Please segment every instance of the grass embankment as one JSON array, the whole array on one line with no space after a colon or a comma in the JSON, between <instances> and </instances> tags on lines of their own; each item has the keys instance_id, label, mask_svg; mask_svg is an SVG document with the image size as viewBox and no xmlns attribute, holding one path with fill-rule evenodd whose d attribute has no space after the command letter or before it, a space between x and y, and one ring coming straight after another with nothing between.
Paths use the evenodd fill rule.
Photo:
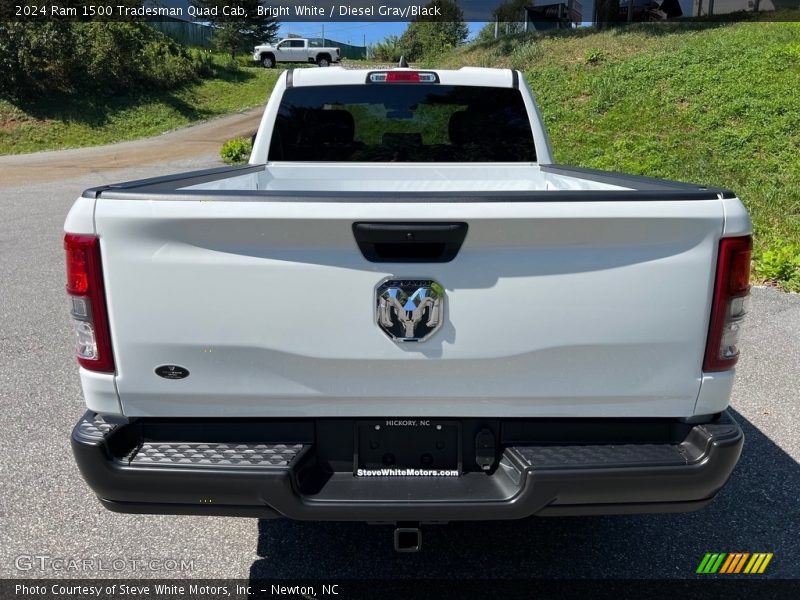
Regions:
<instances>
[{"instance_id":1,"label":"grass embankment","mask_svg":"<svg viewBox=\"0 0 800 600\"><path fill-rule=\"evenodd\" d=\"M463 47L436 61L435 65L456 68L465 65L520 68L524 72L544 114L557 162L725 187L736 191L751 212L755 228L756 272L763 280L780 282L784 288L800 292L800 22L720 23L706 24L644 24L601 32L586 30L523 35Z\"/></svg>"},{"instance_id":2,"label":"grass embankment","mask_svg":"<svg viewBox=\"0 0 800 600\"><path fill-rule=\"evenodd\" d=\"M280 71L249 67L231 67L223 57L215 58L214 77L173 90L149 94L102 97L77 94L59 94L28 102L0 100L0 155L99 145L151 136L214 117L232 113L264 104L272 90Z\"/></svg>"}]
</instances>

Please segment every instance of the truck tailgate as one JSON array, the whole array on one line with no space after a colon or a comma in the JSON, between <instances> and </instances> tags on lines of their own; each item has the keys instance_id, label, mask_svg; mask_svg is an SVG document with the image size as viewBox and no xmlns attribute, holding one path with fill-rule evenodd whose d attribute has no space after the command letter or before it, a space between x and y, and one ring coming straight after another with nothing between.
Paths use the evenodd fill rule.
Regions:
<instances>
[{"instance_id":1,"label":"truck tailgate","mask_svg":"<svg viewBox=\"0 0 800 600\"><path fill-rule=\"evenodd\" d=\"M102 255L117 372L116 382L124 412L131 416L385 416L528 417L549 416L670 417L691 415L699 391L717 248L725 217L720 200L559 202L555 191L552 201L395 202L387 203L294 201L98 199L95 215ZM365 259L355 242L352 226L357 221L467 222L468 234L455 259L446 263L373 263ZM446 290L444 325L425 342L397 344L376 326L375 289L385 278L434 279ZM191 373L183 380L164 379L153 372L159 365L180 365Z\"/></svg>"}]
</instances>

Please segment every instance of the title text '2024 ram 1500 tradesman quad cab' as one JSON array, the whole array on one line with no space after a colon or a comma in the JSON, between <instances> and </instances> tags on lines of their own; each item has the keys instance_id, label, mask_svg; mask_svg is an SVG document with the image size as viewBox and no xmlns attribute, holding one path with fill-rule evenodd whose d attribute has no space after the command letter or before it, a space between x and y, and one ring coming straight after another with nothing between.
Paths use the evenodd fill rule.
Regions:
<instances>
[{"instance_id":1,"label":"title text '2024 ram 1500 tradesman quad cab'","mask_svg":"<svg viewBox=\"0 0 800 600\"><path fill-rule=\"evenodd\" d=\"M81 473L105 506L119 512L226 515L414 524L396 536L401 550L418 548L418 522L700 509L726 482L740 455L744 436L727 411L738 351L737 338L748 295L751 223L741 202L727 190L556 165L532 93L516 70L364 70L293 70L282 75L265 109L250 163L88 189L72 208L65 224L68 282L82 383L88 410L73 430L72 445Z\"/></svg>"}]
</instances>

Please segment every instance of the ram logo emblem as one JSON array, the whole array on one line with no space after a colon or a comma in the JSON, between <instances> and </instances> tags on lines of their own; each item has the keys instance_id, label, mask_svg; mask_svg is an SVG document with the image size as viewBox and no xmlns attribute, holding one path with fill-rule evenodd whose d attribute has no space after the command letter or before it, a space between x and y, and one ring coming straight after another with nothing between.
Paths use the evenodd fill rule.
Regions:
<instances>
[{"instance_id":1,"label":"ram logo emblem","mask_svg":"<svg viewBox=\"0 0 800 600\"><path fill-rule=\"evenodd\" d=\"M417 342L426 340L441 327L444 314L444 288L433 280L390 280L382 283L376 291L377 324L394 342Z\"/></svg>"}]
</instances>

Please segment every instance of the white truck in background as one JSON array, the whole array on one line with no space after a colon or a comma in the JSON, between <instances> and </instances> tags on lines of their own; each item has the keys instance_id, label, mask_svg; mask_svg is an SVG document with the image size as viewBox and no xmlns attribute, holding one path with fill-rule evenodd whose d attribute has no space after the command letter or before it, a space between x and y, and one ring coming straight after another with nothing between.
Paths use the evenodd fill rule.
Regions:
<instances>
[{"instance_id":1,"label":"white truck in background","mask_svg":"<svg viewBox=\"0 0 800 600\"><path fill-rule=\"evenodd\" d=\"M266 68L274 68L280 63L312 63L322 67L327 67L341 60L341 49L337 47L314 46L308 38L287 38L280 41L275 45L267 44L256 46L253 53L253 60Z\"/></svg>"},{"instance_id":2,"label":"white truck in background","mask_svg":"<svg viewBox=\"0 0 800 600\"><path fill-rule=\"evenodd\" d=\"M728 190L556 165L533 95L518 71L469 68L450 70L386 69L367 71L291 69L281 76L267 104L249 164L90 188L77 200L65 221L68 287L87 411L73 430L72 445L80 470L102 503L112 511L402 523L394 532L397 550L419 549L419 523L567 515L694 510L708 504L732 473L743 444L742 432L727 410L739 351L737 337L749 293L750 219L738 198Z\"/></svg>"}]
</instances>

